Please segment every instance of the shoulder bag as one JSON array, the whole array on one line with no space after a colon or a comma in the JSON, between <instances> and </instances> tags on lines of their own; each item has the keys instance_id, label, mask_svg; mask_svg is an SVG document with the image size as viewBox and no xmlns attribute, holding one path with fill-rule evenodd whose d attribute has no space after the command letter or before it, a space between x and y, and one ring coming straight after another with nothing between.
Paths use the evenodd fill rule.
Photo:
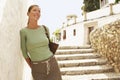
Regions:
<instances>
[{"instance_id":1,"label":"shoulder bag","mask_svg":"<svg viewBox=\"0 0 120 80\"><path fill-rule=\"evenodd\" d=\"M43 26L45 30L46 35L49 41L49 46L50 50L54 55L56 51L59 46L60 45L51 41L50 40L48 33L48 32L45 25L43 25Z\"/></svg>"}]
</instances>

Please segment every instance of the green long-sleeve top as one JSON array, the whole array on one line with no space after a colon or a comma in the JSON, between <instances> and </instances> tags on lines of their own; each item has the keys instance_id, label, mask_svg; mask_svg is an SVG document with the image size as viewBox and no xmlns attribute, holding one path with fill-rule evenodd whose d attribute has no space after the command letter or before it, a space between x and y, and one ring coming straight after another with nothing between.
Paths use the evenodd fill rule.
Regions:
<instances>
[{"instance_id":1,"label":"green long-sleeve top","mask_svg":"<svg viewBox=\"0 0 120 80\"><path fill-rule=\"evenodd\" d=\"M52 52L49 50L49 46L48 45L49 41L47 37L46 38L45 30L43 26L38 27L40 28L35 29L31 29L26 27L20 30L20 36L21 44L21 48L24 58L26 58L31 57L29 58L33 61L39 61L47 59L52 56L53 56ZM48 33L49 35L49 30L46 26Z\"/></svg>"}]
</instances>

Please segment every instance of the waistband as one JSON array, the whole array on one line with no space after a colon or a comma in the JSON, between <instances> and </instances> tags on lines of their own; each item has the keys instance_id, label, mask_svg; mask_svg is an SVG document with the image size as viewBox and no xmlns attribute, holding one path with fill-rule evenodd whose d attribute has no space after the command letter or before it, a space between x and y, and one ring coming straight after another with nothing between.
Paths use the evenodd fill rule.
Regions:
<instances>
[{"instance_id":1,"label":"waistband","mask_svg":"<svg viewBox=\"0 0 120 80\"><path fill-rule=\"evenodd\" d=\"M38 61L32 61L33 64L44 63L48 62L50 59L54 57L54 55L44 60Z\"/></svg>"}]
</instances>

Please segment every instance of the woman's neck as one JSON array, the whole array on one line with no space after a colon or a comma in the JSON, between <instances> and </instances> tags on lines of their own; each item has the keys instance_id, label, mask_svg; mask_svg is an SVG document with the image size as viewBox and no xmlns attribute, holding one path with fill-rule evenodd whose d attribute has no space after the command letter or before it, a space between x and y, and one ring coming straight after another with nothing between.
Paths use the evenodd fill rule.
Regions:
<instances>
[{"instance_id":1,"label":"woman's neck","mask_svg":"<svg viewBox=\"0 0 120 80\"><path fill-rule=\"evenodd\" d=\"M39 27L37 23L38 22L29 22L28 24L28 28L35 29Z\"/></svg>"}]
</instances>

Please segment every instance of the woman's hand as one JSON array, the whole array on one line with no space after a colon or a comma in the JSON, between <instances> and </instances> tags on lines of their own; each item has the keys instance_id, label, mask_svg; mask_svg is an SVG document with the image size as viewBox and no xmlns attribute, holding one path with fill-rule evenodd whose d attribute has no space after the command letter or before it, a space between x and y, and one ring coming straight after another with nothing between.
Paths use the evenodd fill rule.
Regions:
<instances>
[{"instance_id":1,"label":"woman's hand","mask_svg":"<svg viewBox=\"0 0 120 80\"><path fill-rule=\"evenodd\" d=\"M31 59L29 58L27 58L25 59L28 64L30 67L31 69Z\"/></svg>"}]
</instances>

